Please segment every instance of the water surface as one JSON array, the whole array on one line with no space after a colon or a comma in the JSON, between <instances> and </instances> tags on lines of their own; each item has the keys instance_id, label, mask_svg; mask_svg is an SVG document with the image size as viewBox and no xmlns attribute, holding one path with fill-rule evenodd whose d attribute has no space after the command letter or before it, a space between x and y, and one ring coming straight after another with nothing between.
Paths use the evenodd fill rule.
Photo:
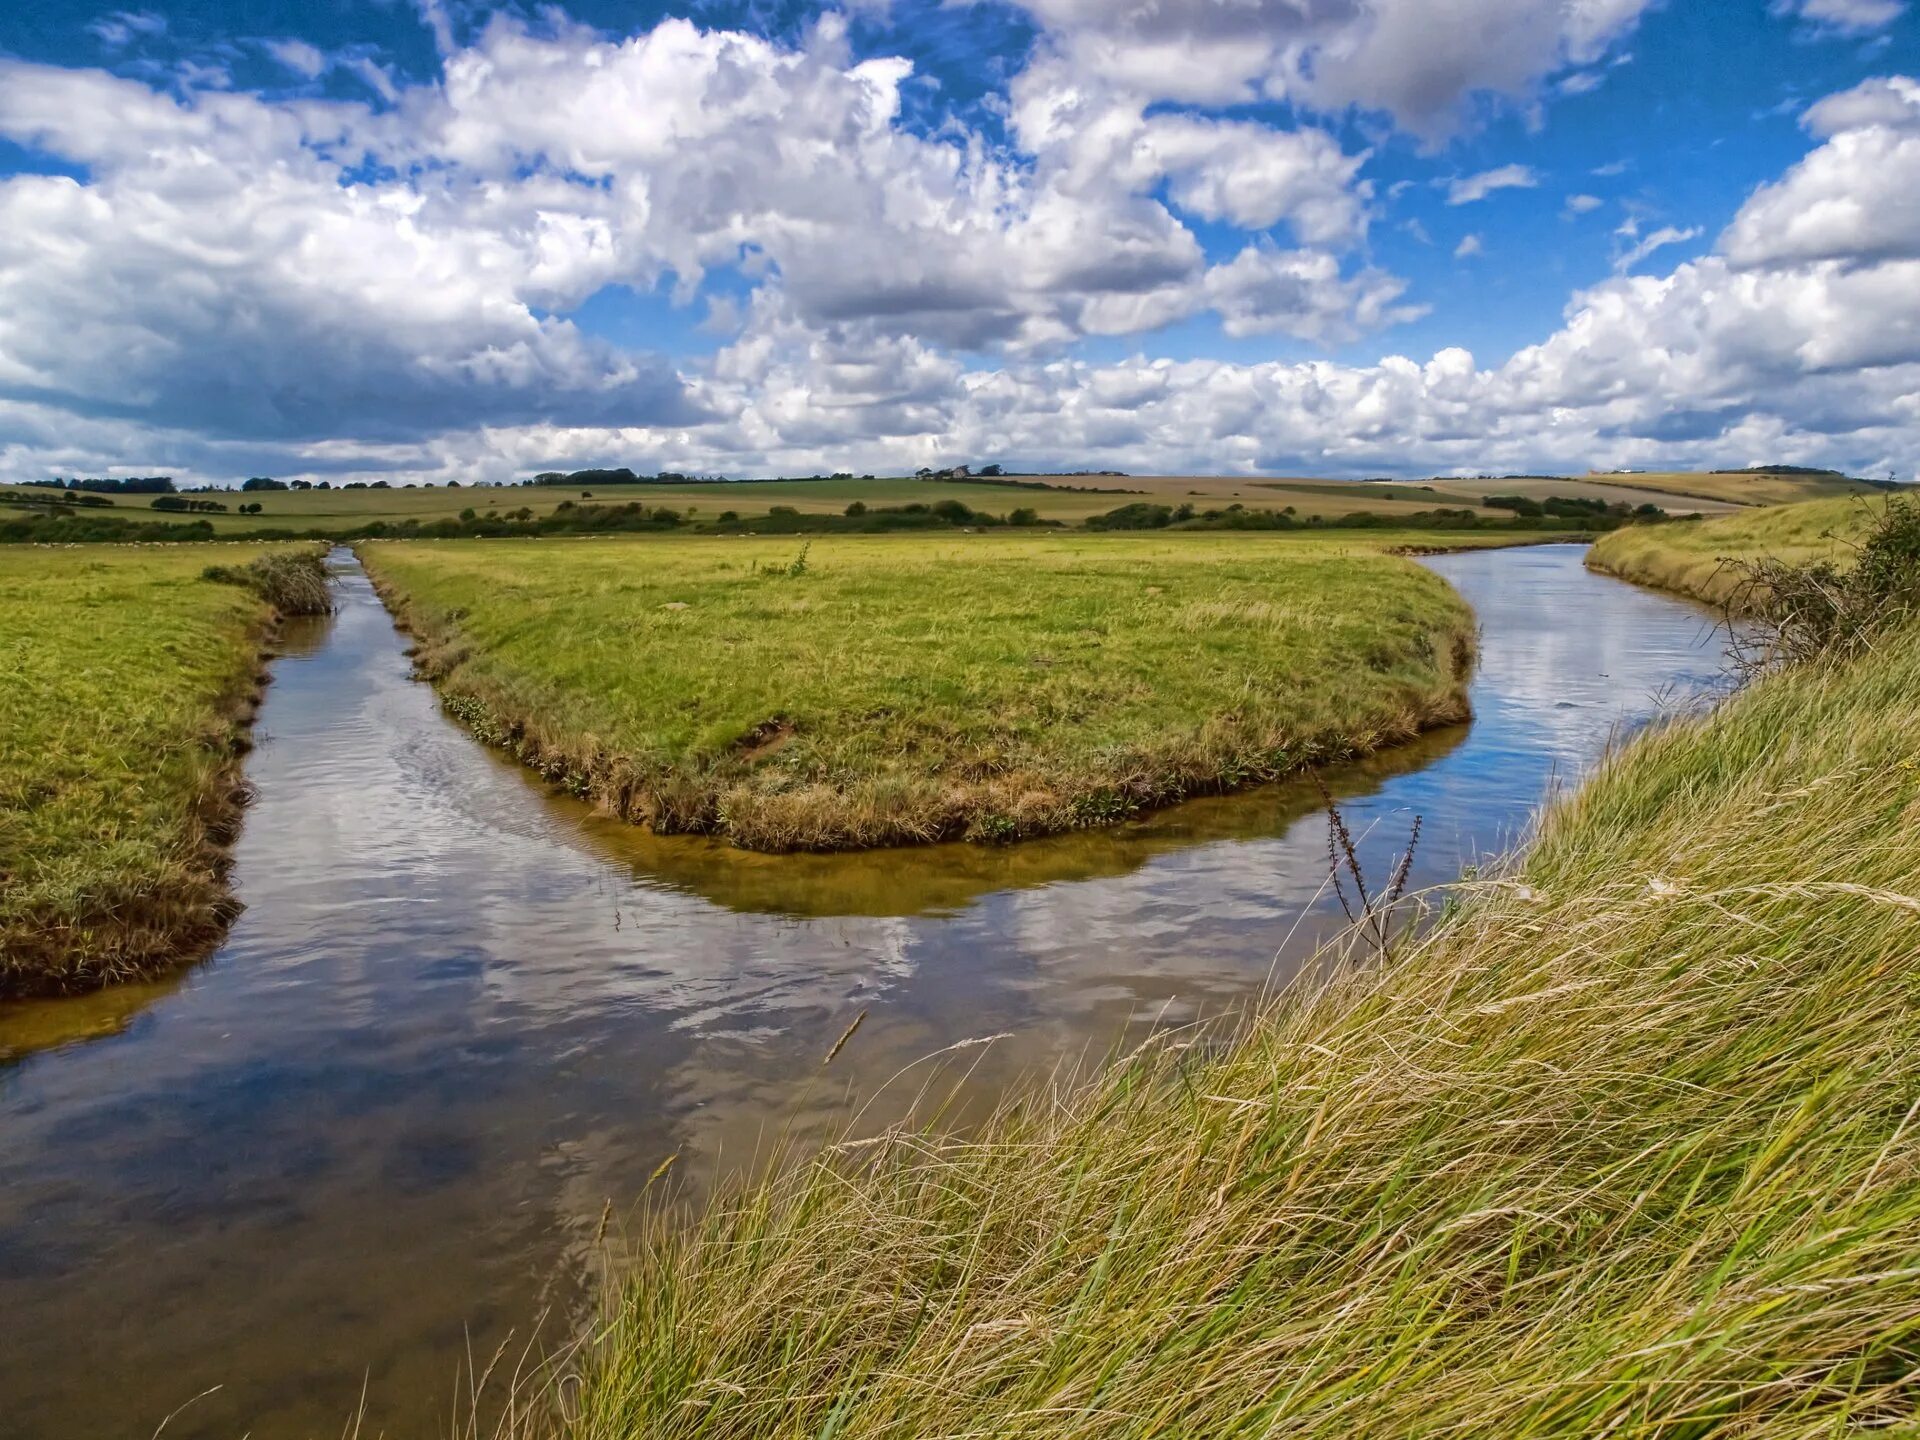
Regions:
<instances>
[{"instance_id":1,"label":"water surface","mask_svg":"<svg viewBox=\"0 0 1920 1440\"><path fill-rule=\"evenodd\" d=\"M1000 849L960 846L864 855L762 857L699 840L651 838L554 796L444 719L361 573L340 577L340 614L289 629L247 769L259 792L236 850L235 884L248 907L213 960L170 983L0 1010L0 1434L26 1437L148 1436L174 1410L167 1437L336 1435L365 1392L369 1435L445 1432L462 1362L576 1303L606 1201L624 1205L669 1155L690 1186L751 1159L772 1133L820 1134L844 1122L850 1095L870 1103L869 1123L897 1114L930 1068L921 1058L967 1038L1005 1037L967 1052L964 1115L1020 1075L1117 1044L1132 1028L1228 1010L1299 959L1332 922L1318 797L1299 784L1192 803L1133 825ZM1334 780L1375 874L1385 874L1416 813L1427 821L1414 884L1437 884L1517 841L1549 786L1578 777L1620 728L1715 680L1721 652L1704 611L1585 572L1577 547L1442 556L1431 563L1471 600L1484 626L1473 723L1345 770ZM829 1070L821 1057L862 1009L869 1018Z\"/></svg>"}]
</instances>

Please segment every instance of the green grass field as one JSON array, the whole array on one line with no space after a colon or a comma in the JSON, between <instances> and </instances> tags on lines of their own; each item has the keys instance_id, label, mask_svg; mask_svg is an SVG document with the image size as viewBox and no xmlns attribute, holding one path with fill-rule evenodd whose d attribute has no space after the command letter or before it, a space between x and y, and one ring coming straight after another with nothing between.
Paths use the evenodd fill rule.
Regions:
<instances>
[{"instance_id":1,"label":"green grass field","mask_svg":"<svg viewBox=\"0 0 1920 1440\"><path fill-rule=\"evenodd\" d=\"M1841 493L1836 484L1868 492L1868 486L1803 477L1677 476L1609 480L1519 481L1437 481L1420 485L1265 477L1171 476L1058 476L1038 480L1046 488L882 477L872 480L693 482L665 485L611 486L414 487L218 493L202 497L228 505L228 512L202 515L153 510L148 496L107 496L110 506L82 509L83 515L168 523L204 519L218 535L252 535L265 531L342 533L375 522L454 520L469 509L479 516L548 515L564 502L616 504L632 501L675 508L697 525L710 524L729 511L749 520L784 505L806 514L839 514L857 500L874 509L955 499L984 514L1003 515L1020 508L1034 509L1040 520L1074 525L1133 501L1209 509L1238 504L1255 511L1293 510L1298 519L1337 520L1359 510L1399 520L1442 506L1476 508L1488 494L1565 495L1638 505L1652 502L1680 514ZM0 500L46 502L55 491L0 485ZM0 521L30 513L23 504L0 503ZM237 514L242 503L262 505L260 515ZM1710 498L1685 500L1688 488Z\"/></svg>"},{"instance_id":2,"label":"green grass field","mask_svg":"<svg viewBox=\"0 0 1920 1440\"><path fill-rule=\"evenodd\" d=\"M1269 779L1326 756L1368 750L1461 717L1472 614L1441 580L1411 562L1378 553L1396 537L1383 533L1362 543L1275 536L1085 537L1018 535L780 539L724 537L363 544L361 553L384 594L423 642L422 662L456 715L578 793L662 832L717 832L750 849L832 849L965 838L1006 839L1112 821L1149 805Z\"/></svg>"},{"instance_id":3,"label":"green grass field","mask_svg":"<svg viewBox=\"0 0 1920 1440\"><path fill-rule=\"evenodd\" d=\"M201 579L203 567L245 563L260 548L213 545L66 550L14 547L0 554L0 845L0 995L78 989L167 967L219 933L231 904L222 880L221 840L235 820L240 791L237 755L258 672L258 655L270 607L249 589Z\"/></svg>"},{"instance_id":4,"label":"green grass field","mask_svg":"<svg viewBox=\"0 0 1920 1440\"><path fill-rule=\"evenodd\" d=\"M872 508L955 499L990 515L1031 507L1041 519L1073 524L1145 496L1164 503L1227 504L1238 500L1252 510L1294 507L1299 515L1335 518L1361 508L1385 515L1404 515L1457 500L1412 492L1385 498L1336 481L1274 489L1255 481L1130 479L1104 476L1048 481L1048 488L883 477L873 480L699 482L635 486L539 486L231 492L204 497L229 505L228 513L186 515L153 510L148 496L109 496L112 507L82 511L115 518L172 522L205 519L221 534L249 534L262 530L346 530L372 522L457 518L467 508L479 515L511 514L524 508L543 516L565 501L619 503L632 500L679 509L696 523L716 520L726 510L748 518L767 514L776 505L790 506L804 514L840 514L857 499ZM0 492L43 500L50 492L6 485ZM258 502L264 508L257 517L237 514L238 504ZM17 507L2 507L0 520L19 512Z\"/></svg>"},{"instance_id":5,"label":"green grass field","mask_svg":"<svg viewBox=\"0 0 1920 1440\"><path fill-rule=\"evenodd\" d=\"M1770 556L1792 565L1825 559L1844 562L1850 541L1857 539L1887 507L1883 491L1860 496L1829 499L1736 513L1696 524L1634 527L1602 536L1589 551L1587 566L1600 572L1721 605L1735 597L1743 579L1727 562Z\"/></svg>"},{"instance_id":6,"label":"green grass field","mask_svg":"<svg viewBox=\"0 0 1920 1440\"><path fill-rule=\"evenodd\" d=\"M175 522L205 518L221 534L248 534L261 530L345 530L376 521L433 520L458 517L463 510L510 515L524 507L541 516L564 502L637 500L690 512L695 522L716 520L726 510L754 518L781 504L807 514L840 514L857 499L872 508L955 499L990 515L1031 507L1042 519L1074 524L1142 497L1173 505L1190 501L1202 508L1239 502L1251 509L1295 509L1299 517L1337 518L1361 508L1394 517L1461 502L1409 488L1389 494L1343 482L1277 482L1209 477L1066 477L1044 481L1046 488L881 477L871 480L695 482L665 485L601 486L434 487L309 491L224 492L204 497L229 505L228 513L184 515L151 509L149 496L107 496L113 506L82 511L116 518ZM0 485L0 493L44 501L52 491ZM238 515L237 505L257 502L264 508L259 516ZM0 520L20 512L15 506L0 507Z\"/></svg>"},{"instance_id":7,"label":"green grass field","mask_svg":"<svg viewBox=\"0 0 1920 1440\"><path fill-rule=\"evenodd\" d=\"M1325 989L1299 990L1261 1012L1232 1036L1176 1031L1088 1082L1049 1085L962 1139L929 1128L841 1148L723 1198L697 1223L664 1209L592 1329L517 1406L510 1427L522 1440L793 1436L1254 1437L1456 1436L1823 1437L1911 1432L1920 1419L1920 897L1920 635L1907 631L1857 663L1777 673L1712 714L1643 736L1551 815L1521 867L1468 884L1464 909L1381 964L1361 954Z\"/></svg>"}]
</instances>

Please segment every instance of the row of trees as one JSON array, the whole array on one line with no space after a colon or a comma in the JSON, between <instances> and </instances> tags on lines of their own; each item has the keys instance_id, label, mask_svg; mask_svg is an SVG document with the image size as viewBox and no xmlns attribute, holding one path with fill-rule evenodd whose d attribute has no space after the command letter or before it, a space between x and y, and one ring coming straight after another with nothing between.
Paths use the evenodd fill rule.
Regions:
<instances>
[{"instance_id":1,"label":"row of trees","mask_svg":"<svg viewBox=\"0 0 1920 1440\"><path fill-rule=\"evenodd\" d=\"M172 476L153 476L149 477L87 478L36 480L25 482L37 487L109 494L165 494L175 492L175 482Z\"/></svg>"}]
</instances>

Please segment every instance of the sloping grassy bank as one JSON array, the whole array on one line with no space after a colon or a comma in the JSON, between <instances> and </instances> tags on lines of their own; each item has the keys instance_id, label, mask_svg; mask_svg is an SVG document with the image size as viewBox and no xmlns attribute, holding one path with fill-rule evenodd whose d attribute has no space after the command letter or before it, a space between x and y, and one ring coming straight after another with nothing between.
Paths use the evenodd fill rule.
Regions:
<instances>
[{"instance_id":1,"label":"sloping grassy bank","mask_svg":"<svg viewBox=\"0 0 1920 1440\"><path fill-rule=\"evenodd\" d=\"M796 540L728 538L366 545L363 559L390 605L422 642L420 661L456 717L574 791L662 832L711 832L760 850L855 848L953 838L1004 839L1110 822L1150 805L1259 782L1332 757L1366 751L1463 717L1474 622L1467 607L1438 577L1403 559L1324 541L1189 536L1181 539L974 536Z\"/></svg>"},{"instance_id":2,"label":"sloping grassy bank","mask_svg":"<svg viewBox=\"0 0 1920 1440\"><path fill-rule=\"evenodd\" d=\"M1361 962L1323 991L1283 999L1221 1049L1156 1044L1085 1086L1056 1087L1014 1105L970 1140L919 1134L845 1149L722 1202L694 1227L664 1220L555 1387L506 1426L518 1438L857 1436L1841 1436L1920 1424L1920 846L1920 634L1906 630L1857 663L1815 665L1766 678L1712 715L1642 737L1553 813L1513 877L1479 884L1462 912L1383 966Z\"/></svg>"},{"instance_id":3,"label":"sloping grassy bank","mask_svg":"<svg viewBox=\"0 0 1920 1440\"><path fill-rule=\"evenodd\" d=\"M1822 561L1845 562L1849 543L1864 535L1889 506L1885 497L1853 496L1766 508L1696 523L1627 528L1602 536L1589 551L1587 565L1596 571L1719 605L1738 599L1745 576L1730 562L1768 558L1793 566Z\"/></svg>"},{"instance_id":4,"label":"sloping grassy bank","mask_svg":"<svg viewBox=\"0 0 1920 1440\"><path fill-rule=\"evenodd\" d=\"M277 613L325 608L324 582L313 547L270 555L224 546L71 550L21 549L0 556L0 863L0 996L73 991L152 973L194 957L217 939L235 910L224 881L226 850L245 794L238 764L261 678L259 655Z\"/></svg>"}]
</instances>

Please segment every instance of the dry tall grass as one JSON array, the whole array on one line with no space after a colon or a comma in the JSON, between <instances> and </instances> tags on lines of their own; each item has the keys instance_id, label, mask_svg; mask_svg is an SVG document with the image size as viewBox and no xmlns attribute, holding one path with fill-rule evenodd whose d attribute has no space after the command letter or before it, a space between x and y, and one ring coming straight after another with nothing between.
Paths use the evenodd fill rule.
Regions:
<instances>
[{"instance_id":1,"label":"dry tall grass","mask_svg":"<svg viewBox=\"0 0 1920 1440\"><path fill-rule=\"evenodd\" d=\"M1473 884L1463 910L1382 964L1354 962L1328 988L1281 997L1234 1035L1171 1037L1086 1082L1031 1093L970 1139L914 1131L822 1156L723 1199L693 1228L661 1220L595 1330L503 1427L519 1440L666 1440L670 1437L1299 1436L1847 1436L1920 1426L1920 714L1920 634L1908 629L1865 660L1802 667L1766 677L1712 715L1647 734L1547 817L1536 847L1510 876Z\"/></svg>"},{"instance_id":2,"label":"dry tall grass","mask_svg":"<svg viewBox=\"0 0 1920 1440\"><path fill-rule=\"evenodd\" d=\"M331 614L334 606L324 558L317 548L303 546L270 551L243 565L208 565L202 578L216 582L240 585L253 590L282 616Z\"/></svg>"}]
</instances>

